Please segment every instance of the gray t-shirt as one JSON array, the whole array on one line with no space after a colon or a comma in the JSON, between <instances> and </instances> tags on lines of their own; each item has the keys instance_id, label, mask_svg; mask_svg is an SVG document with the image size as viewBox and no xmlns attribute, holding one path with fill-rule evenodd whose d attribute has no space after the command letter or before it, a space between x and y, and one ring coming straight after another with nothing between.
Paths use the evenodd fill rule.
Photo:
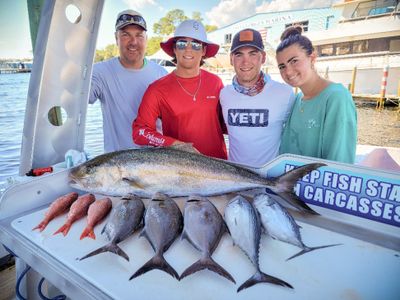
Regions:
<instances>
[{"instance_id":1,"label":"gray t-shirt","mask_svg":"<svg viewBox=\"0 0 400 300\"><path fill-rule=\"evenodd\" d=\"M167 71L159 65L151 61L147 60L143 68L137 70L124 68L117 57L102 62L96 63L93 68L91 87L89 98L89 103L93 104L98 98L101 102L103 122L104 144L104 152L110 152L125 149L139 147L133 142L132 135L132 122L136 119L138 109L142 99L143 95L150 83L167 74Z\"/></svg>"}]
</instances>

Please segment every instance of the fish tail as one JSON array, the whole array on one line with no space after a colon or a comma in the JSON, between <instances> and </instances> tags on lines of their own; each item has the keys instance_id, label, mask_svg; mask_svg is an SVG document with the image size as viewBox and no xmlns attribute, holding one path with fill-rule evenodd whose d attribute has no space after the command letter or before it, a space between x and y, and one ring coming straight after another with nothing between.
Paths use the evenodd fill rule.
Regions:
<instances>
[{"instance_id":1,"label":"fish tail","mask_svg":"<svg viewBox=\"0 0 400 300\"><path fill-rule=\"evenodd\" d=\"M49 222L49 220L42 220L44 221L40 222L37 226L32 229L32 231L38 229L39 229L40 233L41 232L45 229Z\"/></svg>"},{"instance_id":2,"label":"fish tail","mask_svg":"<svg viewBox=\"0 0 400 300\"><path fill-rule=\"evenodd\" d=\"M237 290L237 292L239 292L244 289L248 288L256 284L261 283L270 283L294 289L293 288L293 286L286 282L278 278L264 273L258 270L255 274L242 284Z\"/></svg>"},{"instance_id":3,"label":"fish tail","mask_svg":"<svg viewBox=\"0 0 400 300\"><path fill-rule=\"evenodd\" d=\"M156 255L147 262L130 277L129 280L130 280L144 274L145 273L152 270L157 269L161 270L169 274L173 277L179 280L180 279L178 274L168 263L162 255Z\"/></svg>"},{"instance_id":4,"label":"fish tail","mask_svg":"<svg viewBox=\"0 0 400 300\"><path fill-rule=\"evenodd\" d=\"M311 214L320 215L312 209L293 192L294 187L299 179L300 179L312 171L322 166L326 165L322 163L310 163L293 169L277 178L276 185L279 188L276 190L272 190L275 192L290 204L302 212L305 212Z\"/></svg>"},{"instance_id":5,"label":"fish tail","mask_svg":"<svg viewBox=\"0 0 400 300\"><path fill-rule=\"evenodd\" d=\"M111 243L109 244L104 246L100 248L93 251L79 259L80 260L82 260L95 255L106 252L110 252L118 255L129 261L129 257L128 256L117 244Z\"/></svg>"},{"instance_id":6,"label":"fish tail","mask_svg":"<svg viewBox=\"0 0 400 300\"><path fill-rule=\"evenodd\" d=\"M93 227L86 227L82 233L80 237L80 241L81 240L86 237L89 237L93 239L97 239L96 238Z\"/></svg>"},{"instance_id":7,"label":"fish tail","mask_svg":"<svg viewBox=\"0 0 400 300\"><path fill-rule=\"evenodd\" d=\"M329 247L338 246L343 244L329 244L331 245L326 245L314 247L306 247L294 255L286 259L286 261L290 260L294 258L302 255L315 250Z\"/></svg>"},{"instance_id":8,"label":"fish tail","mask_svg":"<svg viewBox=\"0 0 400 300\"><path fill-rule=\"evenodd\" d=\"M205 257L207 258L202 258L200 259L190 266L181 274L180 279L181 279L196 272L204 269L208 269L222 276L236 284L236 282L232 276L221 266L217 263L210 257Z\"/></svg>"},{"instance_id":9,"label":"fish tail","mask_svg":"<svg viewBox=\"0 0 400 300\"><path fill-rule=\"evenodd\" d=\"M65 237L68 233L70 229L72 224L70 223L66 223L58 229L53 235L55 235L61 232L62 232Z\"/></svg>"}]
</instances>

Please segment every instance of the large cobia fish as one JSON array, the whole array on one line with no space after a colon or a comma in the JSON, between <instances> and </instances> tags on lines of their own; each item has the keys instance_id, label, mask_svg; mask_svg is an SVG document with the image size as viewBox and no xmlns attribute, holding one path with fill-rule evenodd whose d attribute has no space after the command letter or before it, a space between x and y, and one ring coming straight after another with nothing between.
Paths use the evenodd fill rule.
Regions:
<instances>
[{"instance_id":1,"label":"large cobia fish","mask_svg":"<svg viewBox=\"0 0 400 300\"><path fill-rule=\"evenodd\" d=\"M183 147L164 147L152 148L132 149L103 154L97 157L71 169L70 173L71 185L78 189L111 196L122 196L130 193L146 198L151 198L157 191L172 197L195 195L208 196L219 195L231 192L247 190L255 188L266 188L280 196L301 211L315 213L311 208L294 194L293 189L297 181L311 171L325 164L318 163L309 164L292 170L275 179L266 179L259 175L263 169L253 170L223 160L212 158L190 151Z\"/></svg>"},{"instance_id":2,"label":"large cobia fish","mask_svg":"<svg viewBox=\"0 0 400 300\"><path fill-rule=\"evenodd\" d=\"M144 210L144 205L141 199L134 195L130 195L129 198L124 197L112 210L109 219L100 234L106 233L105 234L110 243L92 252L79 259L81 260L107 251L118 255L129 261L129 257L117 244L125 239L132 234L135 230L139 228L142 222Z\"/></svg>"},{"instance_id":3,"label":"large cobia fish","mask_svg":"<svg viewBox=\"0 0 400 300\"><path fill-rule=\"evenodd\" d=\"M261 235L261 226L258 214L252 204L247 199L240 195L239 195L229 201L224 212L224 217L235 245L237 245L247 256L255 267L257 272L242 284L237 290L237 292L262 282L275 284L291 288L293 288L290 284L280 279L261 272L259 265L259 250Z\"/></svg>"},{"instance_id":4,"label":"large cobia fish","mask_svg":"<svg viewBox=\"0 0 400 300\"><path fill-rule=\"evenodd\" d=\"M181 274L180 279L203 269L208 269L222 276L235 283L236 283L232 276L223 268L211 258L211 256L218 245L222 235L227 231L226 225L222 217L216 208L208 199L196 196L191 196L185 204L184 211L184 226L182 235L182 239L186 238L192 246L201 252L201 258L189 267Z\"/></svg>"},{"instance_id":5,"label":"large cobia fish","mask_svg":"<svg viewBox=\"0 0 400 300\"><path fill-rule=\"evenodd\" d=\"M139 276L153 269L158 269L166 272L175 278L179 280L179 275L168 263L162 254L167 251L178 235L181 233L183 225L183 220L181 212L174 200L163 194L157 193L153 197L146 210L144 218L144 222L145 226L141 232L141 236L145 236L150 243L155 253L155 255L132 275L129 280Z\"/></svg>"},{"instance_id":6,"label":"large cobia fish","mask_svg":"<svg viewBox=\"0 0 400 300\"><path fill-rule=\"evenodd\" d=\"M300 232L300 227L286 209L267 194L262 193L255 196L253 203L260 215L262 225L268 234L273 238L296 246L302 249L301 251L290 257L287 260L291 259L311 251L318 249L340 245L341 244L335 244L313 247L309 247L304 244Z\"/></svg>"}]
</instances>

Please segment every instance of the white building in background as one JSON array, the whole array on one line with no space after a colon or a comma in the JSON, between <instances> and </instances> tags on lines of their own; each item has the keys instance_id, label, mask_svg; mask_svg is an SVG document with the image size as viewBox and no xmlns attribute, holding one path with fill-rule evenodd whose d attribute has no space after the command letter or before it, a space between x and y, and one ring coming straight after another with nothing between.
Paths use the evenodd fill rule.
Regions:
<instances>
[{"instance_id":1,"label":"white building in background","mask_svg":"<svg viewBox=\"0 0 400 300\"><path fill-rule=\"evenodd\" d=\"M353 90L355 94L380 94L383 74L383 69L389 69L388 73L386 91L386 95L396 95L400 89L400 0L344 0L343 2L336 4L331 7L266 13L260 13L241 20L209 33L209 39L221 44L222 52L229 53L231 42L235 33L245 28L252 28L258 30L262 34L268 57L265 67L274 79L281 80L279 73L276 67L275 50L280 41L280 36L285 29L292 25L301 25L305 33L312 41L319 56L317 66L320 73L333 81L340 82L347 87L352 81L352 73L356 74Z\"/></svg>"},{"instance_id":2,"label":"white building in background","mask_svg":"<svg viewBox=\"0 0 400 300\"><path fill-rule=\"evenodd\" d=\"M248 28L252 28L257 30L262 34L266 48L276 48L280 41L280 36L285 29L290 26L296 24L303 26L305 32L323 30L331 28L338 23L340 16L340 12L330 7L325 8L321 8L297 10L286 11L266 13L260 13L241 20L221 28L209 33L210 40L218 43L225 49L229 50L230 45L234 34L243 29Z\"/></svg>"}]
</instances>

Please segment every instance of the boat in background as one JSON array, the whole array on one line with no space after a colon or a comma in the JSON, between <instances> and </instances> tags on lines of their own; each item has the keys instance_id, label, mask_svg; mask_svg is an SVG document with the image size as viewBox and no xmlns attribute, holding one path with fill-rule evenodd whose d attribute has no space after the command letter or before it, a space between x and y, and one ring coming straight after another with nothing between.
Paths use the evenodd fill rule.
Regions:
<instances>
[{"instance_id":1,"label":"boat in background","mask_svg":"<svg viewBox=\"0 0 400 300\"><path fill-rule=\"evenodd\" d=\"M296 187L301 198L315 207L320 216L308 217L292 210L293 215L301 224L305 239L311 245L342 243L342 247L335 247L285 263L285 259L298 250L289 245L267 238L261 239L260 268L289 281L295 287L294 291L268 285L260 285L237 295L235 287L209 273L200 272L191 280L175 281L163 272L152 272L138 278L132 283L128 279L134 270L148 260L150 246L137 236L127 239L121 246L133 260L129 264L106 254L83 261L75 259L105 243L98 227L99 240L78 242L77 238L86 224L84 219L78 220L67 237L53 236L51 229L60 227L65 218L56 218L46 232L31 231L53 200L72 191L68 178L69 170L64 168L11 186L0 196L0 242L18 256L16 264L18 283L25 281L24 293L34 300L44 275L53 289L58 289L71 299L129 299L133 297L149 299L185 299L190 294L190 299L258 299L267 294L274 299L331 299L348 298L397 300L400 293L400 230L400 174L328 161L323 161L328 165L306 177ZM60 0L56 1L48 0L43 4L26 107L20 166L21 175L33 168L57 165L65 161L65 153L70 149L83 151L84 147L89 87L100 18L105 0ZM222 265L229 267L229 271L240 281L245 280L254 270L238 248L233 248L231 239L225 234L213 257ZM319 160L285 154L267 164L269 177L277 177L294 167ZM180 271L198 258L198 254L192 251L187 243L177 242L170 247L168 260ZM222 213L229 199L229 195L209 198ZM185 198L176 199L178 205L183 208ZM29 276L22 280L31 265ZM121 199L112 198L116 205ZM358 274L369 274L361 278Z\"/></svg>"},{"instance_id":2,"label":"boat in background","mask_svg":"<svg viewBox=\"0 0 400 300\"><path fill-rule=\"evenodd\" d=\"M330 29L319 31L310 31L306 34L312 41L318 54L317 68L321 74L333 81L343 83L347 88L352 82L355 69L355 83L352 90L353 94L380 94L384 67L388 67L386 95L397 95L400 82L400 2L396 0L351 0L333 5L333 8L342 10L342 18L336 26Z\"/></svg>"}]
</instances>

